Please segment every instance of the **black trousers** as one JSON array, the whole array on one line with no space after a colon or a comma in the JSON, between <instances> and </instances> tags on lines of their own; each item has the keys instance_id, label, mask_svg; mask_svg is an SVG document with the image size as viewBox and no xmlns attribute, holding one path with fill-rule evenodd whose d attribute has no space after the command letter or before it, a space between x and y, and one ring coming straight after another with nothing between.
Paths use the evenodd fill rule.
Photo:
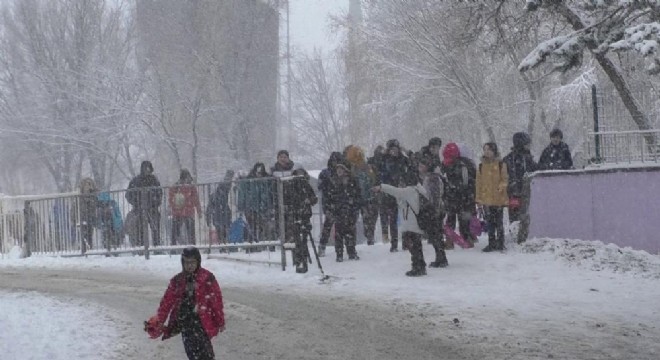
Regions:
<instances>
[{"instance_id":1,"label":"black trousers","mask_svg":"<svg viewBox=\"0 0 660 360\"><path fill-rule=\"evenodd\" d=\"M398 244L398 226L397 222L398 212L398 205L395 198L387 194L383 194L381 201L380 210L380 216L381 226L383 237L387 236L389 228L389 234L392 248L397 248Z\"/></svg>"},{"instance_id":2,"label":"black trousers","mask_svg":"<svg viewBox=\"0 0 660 360\"><path fill-rule=\"evenodd\" d=\"M403 241L409 245L409 249L411 256L412 268L413 270L420 269L425 269L426 265L424 258L422 247L422 235L414 232L409 232L407 231L402 234Z\"/></svg>"},{"instance_id":3,"label":"black trousers","mask_svg":"<svg viewBox=\"0 0 660 360\"><path fill-rule=\"evenodd\" d=\"M458 220L459 228L459 233L464 239L468 241L472 241L472 237L469 229L469 225L470 219L466 216L464 211L452 212L451 211L447 213L446 223L450 228L455 229L456 223Z\"/></svg>"},{"instance_id":4,"label":"black trousers","mask_svg":"<svg viewBox=\"0 0 660 360\"><path fill-rule=\"evenodd\" d=\"M484 206L484 213L486 220L488 224L488 231L489 245L494 248L499 249L504 246L504 238L503 215L503 207L499 206Z\"/></svg>"},{"instance_id":5,"label":"black trousers","mask_svg":"<svg viewBox=\"0 0 660 360\"><path fill-rule=\"evenodd\" d=\"M193 245L196 243L195 228L195 221L194 217L172 217L172 234L171 245ZM181 236L183 226L186 226L187 239L183 239Z\"/></svg>"},{"instance_id":6,"label":"black trousers","mask_svg":"<svg viewBox=\"0 0 660 360\"><path fill-rule=\"evenodd\" d=\"M373 201L368 202L360 208L360 213L363 219L364 231L365 236L367 239L368 243L373 243L374 239L374 235L376 222L378 217L378 205Z\"/></svg>"},{"instance_id":7,"label":"black trousers","mask_svg":"<svg viewBox=\"0 0 660 360\"><path fill-rule=\"evenodd\" d=\"M195 321L191 324L182 328L182 338L185 351L189 360L214 360L215 358L213 347L211 341L201 325L200 321Z\"/></svg>"},{"instance_id":8,"label":"black trousers","mask_svg":"<svg viewBox=\"0 0 660 360\"><path fill-rule=\"evenodd\" d=\"M151 228L153 244L155 246L160 246L160 212L156 207L151 209L142 209L138 210L138 237L137 242L138 246L144 246L146 240L148 242L147 231L148 227Z\"/></svg>"},{"instance_id":9,"label":"black trousers","mask_svg":"<svg viewBox=\"0 0 660 360\"><path fill-rule=\"evenodd\" d=\"M357 215L348 214L338 219L335 224L335 229L336 233L335 240L335 250L337 255L343 255L343 249L345 245L348 254L355 254L356 238L356 227Z\"/></svg>"},{"instance_id":10,"label":"black trousers","mask_svg":"<svg viewBox=\"0 0 660 360\"><path fill-rule=\"evenodd\" d=\"M328 243L331 234L332 228L335 224L335 220L333 215L328 211L324 212L325 217L321 234L320 243L321 246L325 247Z\"/></svg>"}]
</instances>

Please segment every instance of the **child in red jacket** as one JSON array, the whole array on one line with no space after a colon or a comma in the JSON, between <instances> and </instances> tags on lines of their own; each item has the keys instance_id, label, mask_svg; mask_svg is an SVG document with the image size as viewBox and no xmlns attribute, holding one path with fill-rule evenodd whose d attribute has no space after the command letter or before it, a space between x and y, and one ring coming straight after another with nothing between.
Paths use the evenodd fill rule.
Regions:
<instances>
[{"instance_id":1,"label":"child in red jacket","mask_svg":"<svg viewBox=\"0 0 660 360\"><path fill-rule=\"evenodd\" d=\"M214 360L214 354L211 339L224 330L225 323L224 319L222 294L219 285L212 273L201 267L201 256L199 250L193 246L184 249L181 258L183 271L173 277L162 299L156 315L145 322L145 329L151 338L160 337L164 340L181 333L185 350L189 360ZM169 317L169 323L164 324Z\"/></svg>"}]
</instances>

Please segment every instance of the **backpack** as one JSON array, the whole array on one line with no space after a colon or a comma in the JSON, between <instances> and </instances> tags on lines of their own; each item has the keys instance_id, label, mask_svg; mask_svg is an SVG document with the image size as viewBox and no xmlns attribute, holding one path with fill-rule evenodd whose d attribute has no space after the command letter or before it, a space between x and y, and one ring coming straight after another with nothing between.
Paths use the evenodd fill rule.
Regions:
<instances>
[{"instance_id":1,"label":"backpack","mask_svg":"<svg viewBox=\"0 0 660 360\"><path fill-rule=\"evenodd\" d=\"M501 160L499 161L498 162L499 170L500 176L501 176L503 161ZM480 163L479 166L479 173L482 173L482 163Z\"/></svg>"},{"instance_id":2,"label":"backpack","mask_svg":"<svg viewBox=\"0 0 660 360\"><path fill-rule=\"evenodd\" d=\"M416 189L418 195L420 207L418 213L416 213L410 208L411 211L415 214L419 228L430 237L431 237L441 232L442 221L440 215L440 213L435 205Z\"/></svg>"},{"instance_id":3,"label":"backpack","mask_svg":"<svg viewBox=\"0 0 660 360\"><path fill-rule=\"evenodd\" d=\"M373 186L373 182L371 176L370 178L369 170L365 170L363 171L357 171L356 176L360 192L361 199L364 201L369 201L373 196L373 192L370 190Z\"/></svg>"},{"instance_id":4,"label":"backpack","mask_svg":"<svg viewBox=\"0 0 660 360\"><path fill-rule=\"evenodd\" d=\"M176 209L180 209L184 207L186 202L186 197L182 192L178 191L177 191L174 196L173 201L173 207Z\"/></svg>"}]
</instances>

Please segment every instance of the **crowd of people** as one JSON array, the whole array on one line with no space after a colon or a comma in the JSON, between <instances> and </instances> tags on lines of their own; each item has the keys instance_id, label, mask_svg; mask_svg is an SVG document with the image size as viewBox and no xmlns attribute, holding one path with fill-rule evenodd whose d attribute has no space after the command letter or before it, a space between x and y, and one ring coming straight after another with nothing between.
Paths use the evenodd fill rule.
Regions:
<instances>
[{"instance_id":1,"label":"crowd of people","mask_svg":"<svg viewBox=\"0 0 660 360\"><path fill-rule=\"evenodd\" d=\"M538 170L560 170L572 168L571 154L560 130L556 129L550 133L551 141L537 163L530 152L531 139L527 133L520 132L513 135L513 145L509 154L502 158L497 143L489 142L483 145L483 154L478 164L468 157L458 144L451 142L443 145L441 138L435 137L418 151L411 151L402 147L396 139L388 140L384 146L377 146L371 157L367 158L360 146L352 145L329 155L326 168L321 171L318 182L323 220L319 248L319 256L324 256L334 228L336 262L361 259L356 249L357 220L361 215L368 246L374 244L376 223L380 217L383 242L390 244L390 252L396 252L400 249L411 251L412 269L405 274L411 276L426 275L426 265L422 250L422 239L426 238L435 250L435 259L429 267L447 267L448 263L445 250L454 248L454 238L472 247L477 238L472 228L475 220L481 218L488 235L488 244L482 251L487 252L504 250L504 208L509 207L510 222L521 220L527 200L523 187L525 175ZM296 243L294 262L298 272L307 272L307 236L311 227L311 207L319 201L310 186L307 173L300 167L296 168L287 151L283 150L278 153L277 162L267 174L263 164L257 163L248 178L294 175L296 180L287 182L283 192L285 208L286 240ZM275 219L277 211L271 188L256 190L262 183L250 184L243 185L252 189L238 192L257 198L251 207L243 205L239 197L239 210L255 213L248 217L258 223L268 219Z\"/></svg>"},{"instance_id":2,"label":"crowd of people","mask_svg":"<svg viewBox=\"0 0 660 360\"><path fill-rule=\"evenodd\" d=\"M165 193L171 218L171 244L194 244L196 215L214 229L221 240L231 237L232 210L237 211L248 226L244 238L250 241L272 240L277 237L281 218L284 224L284 241L295 244L294 263L298 272L306 272L310 256L307 244L312 228L312 207L320 201L323 221L318 252L323 257L333 233L336 262L360 259L356 246L357 223L361 215L367 245L374 245L376 225L379 218L383 242L390 245L389 252L411 251L412 269L405 274L412 276L424 275L427 271L422 251L422 238L426 238L435 250L435 259L429 267L448 267L445 250L453 249L456 241L471 248L477 240L474 229L475 224L481 224L488 234L488 244L482 251L488 252L504 250L503 208L508 207L510 222L524 220L526 197L523 178L526 174L539 170L571 169L573 165L569 148L563 141L563 133L557 128L550 133L550 142L536 163L530 151L531 138L522 131L513 135L511 151L503 158L496 142L484 143L480 160L475 162L464 147L454 142L444 144L439 137L433 137L418 151L405 150L395 138L387 141L384 146L377 146L370 157L366 157L363 149L355 145L330 154L326 167L319 174L317 188L320 200L312 187L308 173L301 167L294 164L287 150L279 151L274 165L269 169L261 162L255 163L247 176L236 177L233 171L228 170L223 181L210 193L206 209L202 211L198 190L189 171L181 169L179 181ZM139 175L132 179L126 192L126 199L133 207L126 217L124 225L135 229L136 246L143 245L150 227L153 246L161 243L160 225L163 191L150 161L143 161ZM90 209L98 207L101 199L91 178L81 181L81 199L75 209L90 224L100 212ZM284 177L280 194L275 180ZM108 207L108 220L117 212ZM83 238L91 237L90 231L83 231ZM111 233L107 239L117 239ZM184 227L187 237L181 236Z\"/></svg>"}]
</instances>

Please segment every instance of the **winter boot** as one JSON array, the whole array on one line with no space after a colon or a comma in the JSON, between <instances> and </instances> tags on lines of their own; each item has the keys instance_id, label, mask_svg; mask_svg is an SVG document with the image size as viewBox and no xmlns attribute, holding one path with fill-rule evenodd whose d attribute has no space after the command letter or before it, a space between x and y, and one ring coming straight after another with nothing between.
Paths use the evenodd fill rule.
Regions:
<instances>
[{"instance_id":1,"label":"winter boot","mask_svg":"<svg viewBox=\"0 0 660 360\"><path fill-rule=\"evenodd\" d=\"M413 277L417 277L427 275L426 271L427 270L423 267L419 268L414 268L411 270L405 273L406 276Z\"/></svg>"},{"instance_id":2,"label":"winter boot","mask_svg":"<svg viewBox=\"0 0 660 360\"><path fill-rule=\"evenodd\" d=\"M504 239L500 239L496 241L494 246L494 250L498 251L502 251L506 250L506 247L504 245Z\"/></svg>"},{"instance_id":3,"label":"winter boot","mask_svg":"<svg viewBox=\"0 0 660 360\"><path fill-rule=\"evenodd\" d=\"M350 247L352 248L347 249L348 255L348 259L351 260L358 260L360 259L356 252L355 247Z\"/></svg>"},{"instance_id":4,"label":"winter boot","mask_svg":"<svg viewBox=\"0 0 660 360\"><path fill-rule=\"evenodd\" d=\"M370 239L367 240L367 245L372 246L370 245L374 245L374 240L372 239L368 240Z\"/></svg>"},{"instance_id":5,"label":"winter boot","mask_svg":"<svg viewBox=\"0 0 660 360\"><path fill-rule=\"evenodd\" d=\"M484 248L481 250L484 252L491 252L497 249L497 242L493 239L489 238L489 240L488 245Z\"/></svg>"},{"instance_id":6,"label":"winter boot","mask_svg":"<svg viewBox=\"0 0 660 360\"><path fill-rule=\"evenodd\" d=\"M325 255L325 245L319 245L318 250L318 256L320 257L324 257Z\"/></svg>"},{"instance_id":7,"label":"winter boot","mask_svg":"<svg viewBox=\"0 0 660 360\"><path fill-rule=\"evenodd\" d=\"M390 252L398 252L398 239L392 239L391 244Z\"/></svg>"},{"instance_id":8,"label":"winter boot","mask_svg":"<svg viewBox=\"0 0 660 360\"><path fill-rule=\"evenodd\" d=\"M383 241L383 243L387 244L388 243L390 242L389 235L387 233L383 233L382 237Z\"/></svg>"},{"instance_id":9,"label":"winter boot","mask_svg":"<svg viewBox=\"0 0 660 360\"><path fill-rule=\"evenodd\" d=\"M344 258L343 260L343 252L341 251L337 251L336 256L336 262L343 262Z\"/></svg>"},{"instance_id":10,"label":"winter boot","mask_svg":"<svg viewBox=\"0 0 660 360\"><path fill-rule=\"evenodd\" d=\"M308 270L308 266L306 261L301 262L296 268L296 273L306 273Z\"/></svg>"},{"instance_id":11,"label":"winter boot","mask_svg":"<svg viewBox=\"0 0 660 360\"><path fill-rule=\"evenodd\" d=\"M453 250L454 248L454 242L451 240L447 239L446 241L445 239L444 248L446 250Z\"/></svg>"},{"instance_id":12,"label":"winter boot","mask_svg":"<svg viewBox=\"0 0 660 360\"><path fill-rule=\"evenodd\" d=\"M435 249L436 257L435 261L429 264L429 267L436 268L443 268L449 266L445 251L439 247Z\"/></svg>"}]
</instances>

